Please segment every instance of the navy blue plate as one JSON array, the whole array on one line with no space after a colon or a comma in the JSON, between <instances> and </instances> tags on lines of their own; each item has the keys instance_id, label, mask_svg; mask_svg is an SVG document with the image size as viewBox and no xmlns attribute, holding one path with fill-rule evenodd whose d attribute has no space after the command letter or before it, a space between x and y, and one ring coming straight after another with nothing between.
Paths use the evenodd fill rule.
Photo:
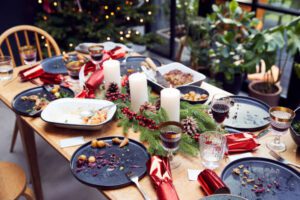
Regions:
<instances>
[{"instance_id":1,"label":"navy blue plate","mask_svg":"<svg viewBox=\"0 0 300 200\"><path fill-rule=\"evenodd\" d=\"M29 114L32 110L32 109L35 104L34 102L30 101L25 101L21 99L24 96L37 95L40 97L44 97L49 101L54 101L53 96L50 96L43 87L44 86L40 86L38 87L32 88L24 91L15 96L12 102L12 107L15 112L20 115L34 117L35 117L39 116L42 111L42 110L34 115L32 116L29 115ZM66 97L74 97L74 92L70 89L66 87L60 86L60 92L62 92L64 93Z\"/></svg>"},{"instance_id":2,"label":"navy blue plate","mask_svg":"<svg viewBox=\"0 0 300 200\"><path fill-rule=\"evenodd\" d=\"M221 176L222 179L229 188L232 194L241 196L247 199L280 200L284 199L293 200L300 200L300 173L294 169L286 165L281 163L274 160L263 158L253 157L249 157L236 160L227 165L224 169ZM242 185L242 181L247 182L247 179L242 180L245 175L242 170L246 169L250 172L248 176L247 174L248 179L254 179L254 182ZM238 168L243 165L240 176L234 173L233 174L233 169ZM264 191L258 192L252 191L255 186L256 184L260 188L264 188Z\"/></svg>"},{"instance_id":3,"label":"navy blue plate","mask_svg":"<svg viewBox=\"0 0 300 200\"><path fill-rule=\"evenodd\" d=\"M217 195L212 195L205 197L204 197L199 200L247 200L244 198L239 196L228 194L215 194Z\"/></svg>"},{"instance_id":4,"label":"navy blue plate","mask_svg":"<svg viewBox=\"0 0 300 200\"><path fill-rule=\"evenodd\" d=\"M63 61L63 56L55 56L50 58L44 59L41 63L41 64L45 72L53 74L68 74L66 66L64 60Z\"/></svg>"},{"instance_id":5,"label":"navy blue plate","mask_svg":"<svg viewBox=\"0 0 300 200\"><path fill-rule=\"evenodd\" d=\"M181 100L184 101L185 101L191 104L203 104L207 101L209 97L209 93L208 91L197 86L191 85L188 85L184 86L180 86L176 88L182 93L180 94L185 94L190 92L193 91L201 95L204 94L208 95L207 96L207 98L203 100L199 101L195 101L187 100L181 97Z\"/></svg>"},{"instance_id":6,"label":"navy blue plate","mask_svg":"<svg viewBox=\"0 0 300 200\"><path fill-rule=\"evenodd\" d=\"M269 125L269 106L266 104L254 98L242 96L230 96L234 101L234 106L230 108L229 115L229 117L225 120L223 124L227 127L232 128L243 131L256 131L261 130L265 128Z\"/></svg>"},{"instance_id":7,"label":"navy blue plate","mask_svg":"<svg viewBox=\"0 0 300 200\"><path fill-rule=\"evenodd\" d=\"M127 74L131 72L129 71L138 72L142 72L141 66L141 62L146 61L144 60L148 57L142 56L130 56L125 59L125 60L121 62L121 74L122 76ZM162 65L160 61L154 58L151 58L153 61L157 66L161 66Z\"/></svg>"},{"instance_id":8,"label":"navy blue plate","mask_svg":"<svg viewBox=\"0 0 300 200\"><path fill-rule=\"evenodd\" d=\"M76 150L76 151L72 156L70 163L71 170L74 176L81 182L88 185L93 187L97 187L103 189L114 189L124 187L130 185L131 181L127 178L126 173L130 171L131 172L141 178L146 174L147 170L146 164L150 157L145 147L140 143L136 141L130 139L129 144L122 148L121 148L116 144L112 144L112 137L104 137L97 140L102 140L110 144L110 147L98 148L91 148L91 141L85 144ZM110 171L107 165L103 166L97 166L92 169L91 168L87 168L84 170L78 172L77 167L77 161L78 157L83 154L87 156L87 157L100 155L106 159L111 159L113 154L120 159L120 163L114 170ZM117 137L122 139L125 137Z\"/></svg>"}]
</instances>

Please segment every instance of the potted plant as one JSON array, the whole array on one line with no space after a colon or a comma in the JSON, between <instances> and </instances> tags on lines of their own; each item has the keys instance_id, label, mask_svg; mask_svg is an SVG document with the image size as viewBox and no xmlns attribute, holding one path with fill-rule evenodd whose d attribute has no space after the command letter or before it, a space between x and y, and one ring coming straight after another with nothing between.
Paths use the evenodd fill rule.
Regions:
<instances>
[{"instance_id":1,"label":"potted plant","mask_svg":"<svg viewBox=\"0 0 300 200\"><path fill-rule=\"evenodd\" d=\"M296 53L300 51L300 41L299 37L300 33L300 17L298 17L286 25L281 25L268 29L256 34L250 38L245 55L245 61L249 66L252 65L253 66L259 64L261 60L265 61L267 70L270 70L269 73L264 80L251 82L248 87L250 96L255 97L262 100L272 106L278 105L280 98L280 94L282 90L279 82L285 70L289 57L296 55ZM279 70L278 76L275 76L271 68L275 64L277 60L277 66Z\"/></svg>"}]
</instances>

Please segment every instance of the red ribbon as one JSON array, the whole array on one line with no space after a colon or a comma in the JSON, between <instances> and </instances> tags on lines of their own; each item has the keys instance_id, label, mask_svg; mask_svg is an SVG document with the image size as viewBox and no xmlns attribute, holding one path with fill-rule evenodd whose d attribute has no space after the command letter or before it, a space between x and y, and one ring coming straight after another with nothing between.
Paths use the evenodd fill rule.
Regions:
<instances>
[{"instance_id":1,"label":"red ribbon","mask_svg":"<svg viewBox=\"0 0 300 200\"><path fill-rule=\"evenodd\" d=\"M228 148L228 153L239 153L252 151L257 147L260 145L253 136L253 135L246 133L235 133L231 134L228 134L226 135Z\"/></svg>"},{"instance_id":2,"label":"red ribbon","mask_svg":"<svg viewBox=\"0 0 300 200\"><path fill-rule=\"evenodd\" d=\"M209 169L204 169L198 176L198 181L206 195L217 194L226 193L230 193L230 191L229 189L217 174L213 171Z\"/></svg>"},{"instance_id":3,"label":"red ribbon","mask_svg":"<svg viewBox=\"0 0 300 200\"><path fill-rule=\"evenodd\" d=\"M152 156L149 161L148 164L148 172L156 189L157 195L159 200L179 200L179 198L177 194L174 186L172 182L172 178L171 174L170 165L168 159L157 156Z\"/></svg>"}]
</instances>

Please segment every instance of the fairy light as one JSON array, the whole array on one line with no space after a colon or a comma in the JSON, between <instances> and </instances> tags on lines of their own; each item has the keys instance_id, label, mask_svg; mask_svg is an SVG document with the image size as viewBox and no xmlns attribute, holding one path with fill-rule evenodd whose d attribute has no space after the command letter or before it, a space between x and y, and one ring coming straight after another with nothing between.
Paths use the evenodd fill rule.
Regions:
<instances>
[{"instance_id":1,"label":"fairy light","mask_svg":"<svg viewBox=\"0 0 300 200\"><path fill-rule=\"evenodd\" d=\"M121 9L121 7L118 6L117 9L119 12Z\"/></svg>"},{"instance_id":2,"label":"fairy light","mask_svg":"<svg viewBox=\"0 0 300 200\"><path fill-rule=\"evenodd\" d=\"M44 40L45 38L45 36L41 36L41 39Z\"/></svg>"},{"instance_id":3,"label":"fairy light","mask_svg":"<svg viewBox=\"0 0 300 200\"><path fill-rule=\"evenodd\" d=\"M148 1L150 0L145 0L146 3L150 2Z\"/></svg>"},{"instance_id":4,"label":"fairy light","mask_svg":"<svg viewBox=\"0 0 300 200\"><path fill-rule=\"evenodd\" d=\"M38 0L38 3L41 4L42 4L42 0Z\"/></svg>"},{"instance_id":5,"label":"fairy light","mask_svg":"<svg viewBox=\"0 0 300 200\"><path fill-rule=\"evenodd\" d=\"M69 47L73 47L73 43L69 43Z\"/></svg>"},{"instance_id":6,"label":"fairy light","mask_svg":"<svg viewBox=\"0 0 300 200\"><path fill-rule=\"evenodd\" d=\"M58 4L57 2L53 2L53 4L55 7L59 5Z\"/></svg>"},{"instance_id":7,"label":"fairy light","mask_svg":"<svg viewBox=\"0 0 300 200\"><path fill-rule=\"evenodd\" d=\"M131 34L131 30L128 30L128 34Z\"/></svg>"},{"instance_id":8,"label":"fairy light","mask_svg":"<svg viewBox=\"0 0 300 200\"><path fill-rule=\"evenodd\" d=\"M139 31L136 31L135 34L138 35L140 34Z\"/></svg>"},{"instance_id":9,"label":"fairy light","mask_svg":"<svg viewBox=\"0 0 300 200\"><path fill-rule=\"evenodd\" d=\"M45 21L49 18L48 17L44 15L43 18Z\"/></svg>"},{"instance_id":10,"label":"fairy light","mask_svg":"<svg viewBox=\"0 0 300 200\"><path fill-rule=\"evenodd\" d=\"M108 19L109 19L109 15L106 15L105 18Z\"/></svg>"},{"instance_id":11,"label":"fairy light","mask_svg":"<svg viewBox=\"0 0 300 200\"><path fill-rule=\"evenodd\" d=\"M148 11L148 15L152 15L152 12L150 11Z\"/></svg>"},{"instance_id":12,"label":"fairy light","mask_svg":"<svg viewBox=\"0 0 300 200\"><path fill-rule=\"evenodd\" d=\"M123 35L123 31L120 31L120 34Z\"/></svg>"},{"instance_id":13,"label":"fairy light","mask_svg":"<svg viewBox=\"0 0 300 200\"><path fill-rule=\"evenodd\" d=\"M46 47L48 47L48 44L46 43L43 45Z\"/></svg>"},{"instance_id":14,"label":"fairy light","mask_svg":"<svg viewBox=\"0 0 300 200\"><path fill-rule=\"evenodd\" d=\"M109 13L113 16L114 16L114 12Z\"/></svg>"},{"instance_id":15,"label":"fairy light","mask_svg":"<svg viewBox=\"0 0 300 200\"><path fill-rule=\"evenodd\" d=\"M110 40L112 39L109 37L107 37L108 42Z\"/></svg>"},{"instance_id":16,"label":"fairy light","mask_svg":"<svg viewBox=\"0 0 300 200\"><path fill-rule=\"evenodd\" d=\"M120 40L123 41L124 39L124 37L120 37Z\"/></svg>"},{"instance_id":17,"label":"fairy light","mask_svg":"<svg viewBox=\"0 0 300 200\"><path fill-rule=\"evenodd\" d=\"M130 38L130 34L126 34L125 36L126 38Z\"/></svg>"},{"instance_id":18,"label":"fairy light","mask_svg":"<svg viewBox=\"0 0 300 200\"><path fill-rule=\"evenodd\" d=\"M145 20L141 18L140 21L140 23L143 23L144 21Z\"/></svg>"},{"instance_id":19,"label":"fairy light","mask_svg":"<svg viewBox=\"0 0 300 200\"><path fill-rule=\"evenodd\" d=\"M129 15L128 17L127 15L126 20L129 21L130 19Z\"/></svg>"},{"instance_id":20,"label":"fairy light","mask_svg":"<svg viewBox=\"0 0 300 200\"><path fill-rule=\"evenodd\" d=\"M105 8L103 9L108 10L108 6L107 5L103 7Z\"/></svg>"}]
</instances>

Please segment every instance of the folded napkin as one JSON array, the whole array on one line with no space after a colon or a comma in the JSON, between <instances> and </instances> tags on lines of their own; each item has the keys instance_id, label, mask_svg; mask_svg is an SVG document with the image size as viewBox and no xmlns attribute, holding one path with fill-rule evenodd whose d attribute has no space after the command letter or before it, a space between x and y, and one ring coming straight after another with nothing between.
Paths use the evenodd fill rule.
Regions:
<instances>
[{"instance_id":1,"label":"folded napkin","mask_svg":"<svg viewBox=\"0 0 300 200\"><path fill-rule=\"evenodd\" d=\"M103 46L105 51L109 51L117 47L122 47L125 51L130 52L132 52L132 49L129 48L125 45L120 43L116 43L108 41L109 42L97 43L82 43L75 47L75 50L83 53L87 53L87 54L89 53L88 48L93 45L101 45Z\"/></svg>"},{"instance_id":2,"label":"folded napkin","mask_svg":"<svg viewBox=\"0 0 300 200\"><path fill-rule=\"evenodd\" d=\"M153 184L155 185L157 195L159 200L179 200L179 198L177 194L174 186L172 182L172 178L171 174L170 165L168 160L165 156L164 158L157 156L152 156L149 161L148 164L148 172Z\"/></svg>"},{"instance_id":3,"label":"folded napkin","mask_svg":"<svg viewBox=\"0 0 300 200\"><path fill-rule=\"evenodd\" d=\"M252 151L257 147L260 145L256 140L253 135L246 133L234 133L232 134L226 134L228 150L228 153L239 153Z\"/></svg>"}]
</instances>

